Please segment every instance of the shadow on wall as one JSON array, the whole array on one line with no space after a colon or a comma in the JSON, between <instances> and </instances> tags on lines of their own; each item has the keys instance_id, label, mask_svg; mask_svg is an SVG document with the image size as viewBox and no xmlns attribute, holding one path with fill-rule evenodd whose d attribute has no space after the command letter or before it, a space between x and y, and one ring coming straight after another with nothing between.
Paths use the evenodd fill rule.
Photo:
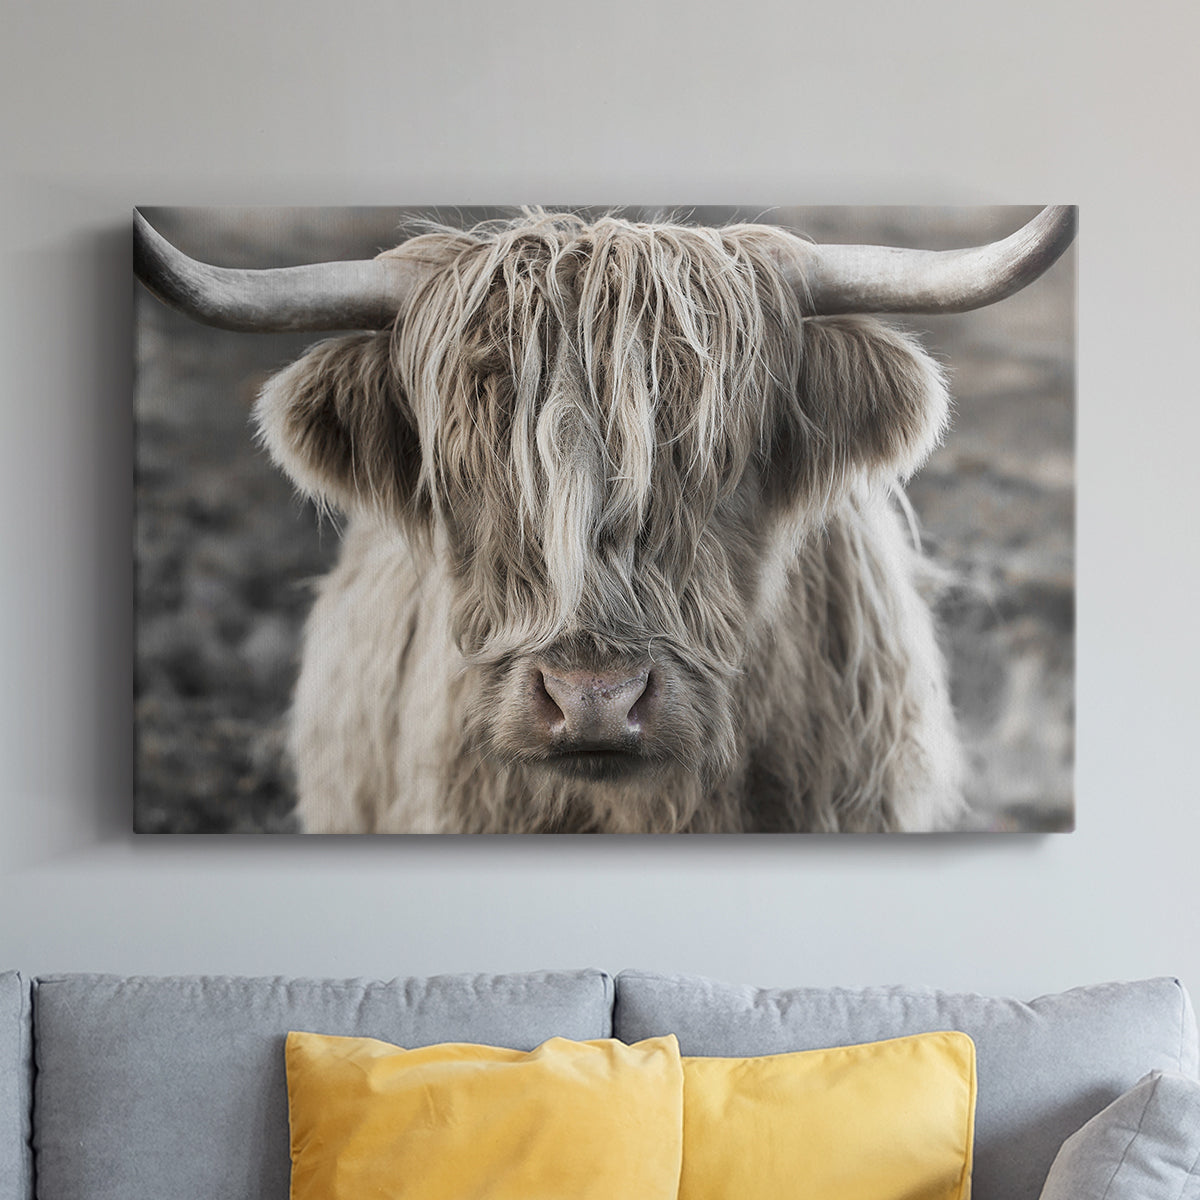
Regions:
<instances>
[{"instance_id":1,"label":"shadow on wall","mask_svg":"<svg viewBox=\"0 0 1200 1200\"><path fill-rule=\"evenodd\" d=\"M317 339L309 335L246 335L207 329L164 307L139 287L136 292L136 723L138 754L136 829L149 832L275 832L292 830L290 781L283 753L285 715L313 580L328 570L338 550L338 529L301 502L254 444L248 422L252 400L265 378ZM951 434L909 489L927 548L949 573L941 613L954 697L971 766L972 829L1033 831L1069 828L1073 821L1074 249L1041 280L1013 298L978 313L907 321L949 370L957 408ZM326 258L368 257L398 240L397 229L413 210L209 210L157 209L146 213L164 235L195 257L236 266L270 266ZM699 224L759 217L823 239L946 248L981 243L1011 233L1034 209L743 209L691 209ZM453 211L424 213L461 224Z\"/></svg>"}]
</instances>

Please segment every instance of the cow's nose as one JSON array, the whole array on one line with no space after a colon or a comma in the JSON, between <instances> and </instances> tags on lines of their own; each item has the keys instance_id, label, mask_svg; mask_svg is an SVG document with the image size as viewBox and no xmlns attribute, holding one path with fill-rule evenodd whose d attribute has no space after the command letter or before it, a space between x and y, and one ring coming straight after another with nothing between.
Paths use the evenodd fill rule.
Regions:
<instances>
[{"instance_id":1,"label":"cow's nose","mask_svg":"<svg viewBox=\"0 0 1200 1200\"><path fill-rule=\"evenodd\" d=\"M538 674L539 717L550 736L581 749L604 749L626 745L639 738L650 713L654 688L649 668L630 674L628 670L605 672L542 668Z\"/></svg>"}]
</instances>

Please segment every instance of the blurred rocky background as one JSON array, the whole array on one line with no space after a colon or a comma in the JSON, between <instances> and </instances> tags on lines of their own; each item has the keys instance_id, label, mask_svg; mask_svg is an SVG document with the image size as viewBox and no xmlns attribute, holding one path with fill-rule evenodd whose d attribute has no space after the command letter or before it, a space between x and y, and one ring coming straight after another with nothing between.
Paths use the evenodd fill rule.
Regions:
<instances>
[{"instance_id":1,"label":"blurred rocky background","mask_svg":"<svg viewBox=\"0 0 1200 1200\"><path fill-rule=\"evenodd\" d=\"M253 440L248 418L254 395L266 377L317 339L311 335L246 335L208 329L167 309L138 285L136 289L136 744L135 828L144 832L283 832L293 830L291 783L284 754L284 724L312 582L333 564L339 530L300 501ZM948 439L908 488L926 548L944 569L948 580L939 608L955 703L970 764L968 830L1058 831L1073 826L1074 664L1074 247L1046 276L1018 295L974 314L905 321L949 370L956 408ZM417 214L457 225L500 214L502 210L280 209L143 209L155 227L188 254L220 265L262 267L328 259L368 257L399 240L404 222ZM815 239L944 248L977 244L1007 235L1035 213L1036 208L681 208L673 212L700 223L758 219L786 225Z\"/></svg>"}]
</instances>

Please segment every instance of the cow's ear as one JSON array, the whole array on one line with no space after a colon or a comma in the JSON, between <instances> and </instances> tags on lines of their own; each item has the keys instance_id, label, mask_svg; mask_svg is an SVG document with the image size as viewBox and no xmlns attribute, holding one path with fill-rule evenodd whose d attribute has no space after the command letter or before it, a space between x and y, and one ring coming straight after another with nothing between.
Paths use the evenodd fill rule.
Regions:
<instances>
[{"instance_id":1,"label":"cow's ear","mask_svg":"<svg viewBox=\"0 0 1200 1200\"><path fill-rule=\"evenodd\" d=\"M907 479L925 460L941 438L949 416L949 400L942 371L914 337L869 318L847 316L805 319L796 393L787 399L777 424L772 466L789 498L817 502L835 496L856 479L866 478L888 482Z\"/></svg>"},{"instance_id":2,"label":"cow's ear","mask_svg":"<svg viewBox=\"0 0 1200 1200\"><path fill-rule=\"evenodd\" d=\"M389 333L353 335L319 344L265 383L254 412L260 438L272 457L305 494L321 503L330 503L347 512L369 510L406 521L416 516L420 458L419 440L411 410L400 389L391 364Z\"/></svg>"}]
</instances>

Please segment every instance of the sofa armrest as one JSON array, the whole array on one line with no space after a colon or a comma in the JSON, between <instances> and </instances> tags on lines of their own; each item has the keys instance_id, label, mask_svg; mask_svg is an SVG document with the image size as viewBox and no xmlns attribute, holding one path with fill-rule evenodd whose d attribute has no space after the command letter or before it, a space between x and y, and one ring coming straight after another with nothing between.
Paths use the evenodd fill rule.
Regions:
<instances>
[{"instance_id":1,"label":"sofa armrest","mask_svg":"<svg viewBox=\"0 0 1200 1200\"><path fill-rule=\"evenodd\" d=\"M1200 1082L1185 1075L1156 1071L1146 1076L1066 1140L1053 1164L1040 1197L1045 1200L1200 1200Z\"/></svg>"}]
</instances>

